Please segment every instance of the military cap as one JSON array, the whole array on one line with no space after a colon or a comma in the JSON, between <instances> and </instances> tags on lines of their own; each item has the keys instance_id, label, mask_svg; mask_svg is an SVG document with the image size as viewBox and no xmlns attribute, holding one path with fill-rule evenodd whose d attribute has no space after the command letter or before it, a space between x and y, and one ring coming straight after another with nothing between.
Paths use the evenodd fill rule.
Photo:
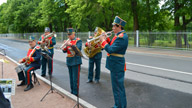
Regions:
<instances>
[{"instance_id":1,"label":"military cap","mask_svg":"<svg viewBox=\"0 0 192 108\"><path fill-rule=\"evenodd\" d=\"M50 32L50 28L49 27L45 27L45 32Z\"/></svg>"},{"instance_id":2,"label":"military cap","mask_svg":"<svg viewBox=\"0 0 192 108\"><path fill-rule=\"evenodd\" d=\"M117 24L118 25L122 25L120 26L124 27L126 23L126 21L122 19L118 16L116 16L113 23L111 24L113 25Z\"/></svg>"},{"instance_id":3,"label":"military cap","mask_svg":"<svg viewBox=\"0 0 192 108\"><path fill-rule=\"evenodd\" d=\"M73 28L67 28L67 34L70 35L73 33L75 33Z\"/></svg>"},{"instance_id":4,"label":"military cap","mask_svg":"<svg viewBox=\"0 0 192 108\"><path fill-rule=\"evenodd\" d=\"M33 36L29 36L29 41L31 41L35 40L35 37Z\"/></svg>"}]
</instances>

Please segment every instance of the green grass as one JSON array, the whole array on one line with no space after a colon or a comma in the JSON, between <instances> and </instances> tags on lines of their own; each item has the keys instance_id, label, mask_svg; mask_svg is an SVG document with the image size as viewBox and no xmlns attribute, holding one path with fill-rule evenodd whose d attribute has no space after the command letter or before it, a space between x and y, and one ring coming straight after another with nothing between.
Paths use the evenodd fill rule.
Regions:
<instances>
[{"instance_id":1,"label":"green grass","mask_svg":"<svg viewBox=\"0 0 192 108\"><path fill-rule=\"evenodd\" d=\"M149 45L152 47L171 47L175 48L176 44L175 40L155 40L153 44ZM148 46L148 41L145 39L140 39L140 45L143 46ZM130 46L134 45L134 41L133 38L130 38L129 41L129 45L132 45ZM192 41L188 41L190 49L192 49ZM187 48L185 47L187 46L183 45L182 48ZM182 40L182 45L183 43L184 45L184 40Z\"/></svg>"}]
</instances>

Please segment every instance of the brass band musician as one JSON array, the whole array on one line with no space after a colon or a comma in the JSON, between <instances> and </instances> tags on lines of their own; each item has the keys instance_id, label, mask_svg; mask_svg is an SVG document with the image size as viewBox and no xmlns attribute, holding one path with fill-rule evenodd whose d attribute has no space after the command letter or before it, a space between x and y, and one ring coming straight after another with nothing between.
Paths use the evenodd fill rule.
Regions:
<instances>
[{"instance_id":1,"label":"brass band musician","mask_svg":"<svg viewBox=\"0 0 192 108\"><path fill-rule=\"evenodd\" d=\"M19 59L19 63L25 63L26 67L25 72L25 76L24 73L18 74L19 79L23 80L22 81L21 83L16 86L22 86L27 84L27 87L23 90L26 91L27 91L33 88L33 86L31 76L31 71L35 70L40 68L40 60L41 56L40 54L41 50L39 46L36 45L36 41L34 37L32 36L29 37L29 41L30 49L28 51L27 56L20 60Z\"/></svg>"}]
</instances>

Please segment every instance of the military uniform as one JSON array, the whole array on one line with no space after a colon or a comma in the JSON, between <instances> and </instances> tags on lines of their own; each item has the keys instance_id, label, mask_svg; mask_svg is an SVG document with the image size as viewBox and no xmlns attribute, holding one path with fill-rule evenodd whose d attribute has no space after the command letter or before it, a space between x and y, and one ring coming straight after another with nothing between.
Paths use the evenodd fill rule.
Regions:
<instances>
[{"instance_id":1,"label":"military uniform","mask_svg":"<svg viewBox=\"0 0 192 108\"><path fill-rule=\"evenodd\" d=\"M127 107L126 96L124 85L124 81L125 67L125 60L124 56L126 52L126 50L128 46L128 37L124 30L122 30L122 31L116 34L115 35L112 40L108 43L107 41L103 41L101 45L107 52L106 68L110 70L111 76L112 85L113 93L115 101L115 103L114 108L125 108ZM113 24L116 24L120 25L124 27L125 23L125 21L116 16Z\"/></svg>"},{"instance_id":2,"label":"military uniform","mask_svg":"<svg viewBox=\"0 0 192 108\"><path fill-rule=\"evenodd\" d=\"M95 81L98 82L99 82L100 78L100 73L101 67L100 69L101 65L102 52L100 50L100 52L96 54L96 55L91 58L89 58L89 67L88 72L89 70L88 77L88 81L86 82L92 82L93 80L93 76L94 64L94 62L96 66L95 71ZM101 46L97 44L98 45L93 46L96 48ZM88 47L88 42L86 42L85 47ZM89 39L92 39L94 37L90 36ZM96 26L95 33L97 32L97 28Z\"/></svg>"},{"instance_id":3,"label":"military uniform","mask_svg":"<svg viewBox=\"0 0 192 108\"><path fill-rule=\"evenodd\" d=\"M50 58L49 62L43 55L41 58L41 61L42 68L41 72L42 72L41 75L44 76L46 75L46 70L47 64L48 62L48 69L49 71L47 72L51 72L48 74L51 75L53 71L53 59L51 60ZM56 40L55 37L50 37L48 38L50 42L50 46L48 46L48 50L49 52L45 51L41 51L46 53L52 58L53 58L54 52L54 45L56 44ZM44 33L42 36L41 34L40 40L39 38L38 44L40 44L39 41L43 40L45 37ZM48 31L50 31L49 29Z\"/></svg>"},{"instance_id":4,"label":"military uniform","mask_svg":"<svg viewBox=\"0 0 192 108\"><path fill-rule=\"evenodd\" d=\"M40 65L40 61L41 55L40 54L41 50L39 46L35 46L35 48L30 48L28 51L27 56L28 58L30 54L32 51L31 58L30 56L28 63L27 61L27 66L25 70L25 76L26 74L25 80L26 84L31 84L32 83L31 76L31 71L38 69L39 69L41 64ZM25 62L25 59L21 60L24 62Z\"/></svg>"},{"instance_id":5,"label":"military uniform","mask_svg":"<svg viewBox=\"0 0 192 108\"><path fill-rule=\"evenodd\" d=\"M82 64L82 60L80 56L76 56L74 51L71 48L71 46L68 46L64 48L63 51L65 53L67 53L66 62L66 63L68 67L70 82L71 93L77 96L78 94L79 85L80 69L80 65ZM75 37L74 39L69 42L73 45L76 45L79 50L83 49L82 48L82 41L78 38ZM68 33L72 33L73 31L73 29L71 28L66 29L68 30Z\"/></svg>"},{"instance_id":6,"label":"military uniform","mask_svg":"<svg viewBox=\"0 0 192 108\"><path fill-rule=\"evenodd\" d=\"M41 56L40 54L41 50L39 46L36 45L34 48L30 48L27 53L27 57L29 57L29 60L27 61L23 58L22 61L22 63L25 63L26 62L25 76L23 73L19 74L18 75L19 79L26 82L25 83L25 84L30 85L32 85L31 72L32 71L40 68L40 64L41 66L40 61ZM34 37L29 37L32 39L30 40L35 40Z\"/></svg>"}]
</instances>

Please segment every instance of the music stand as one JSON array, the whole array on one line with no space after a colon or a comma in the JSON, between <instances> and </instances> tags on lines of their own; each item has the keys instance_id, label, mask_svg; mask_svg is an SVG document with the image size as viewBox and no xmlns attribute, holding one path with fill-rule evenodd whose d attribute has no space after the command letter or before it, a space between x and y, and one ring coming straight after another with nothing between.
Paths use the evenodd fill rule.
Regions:
<instances>
[{"instance_id":1,"label":"music stand","mask_svg":"<svg viewBox=\"0 0 192 108\"><path fill-rule=\"evenodd\" d=\"M76 45L72 45L71 47L75 53L75 56L79 56L83 57L82 53L81 52L77 47ZM77 108L79 108L79 87L77 87L77 101L76 105L72 108L75 108L77 105ZM78 81L77 82L77 86L79 86ZM76 63L76 58L75 61Z\"/></svg>"},{"instance_id":2,"label":"music stand","mask_svg":"<svg viewBox=\"0 0 192 108\"><path fill-rule=\"evenodd\" d=\"M44 101L43 100L50 92L53 93L53 91L56 91L56 93L60 95L64 98L64 96L59 93L52 87L52 75L49 69L48 68L49 71L50 87L51 86L49 91L48 89L48 91L43 97L40 101ZM49 55L44 52L41 52L41 55L47 59L48 63L48 67L49 67L49 60L53 60L52 59Z\"/></svg>"}]
</instances>

